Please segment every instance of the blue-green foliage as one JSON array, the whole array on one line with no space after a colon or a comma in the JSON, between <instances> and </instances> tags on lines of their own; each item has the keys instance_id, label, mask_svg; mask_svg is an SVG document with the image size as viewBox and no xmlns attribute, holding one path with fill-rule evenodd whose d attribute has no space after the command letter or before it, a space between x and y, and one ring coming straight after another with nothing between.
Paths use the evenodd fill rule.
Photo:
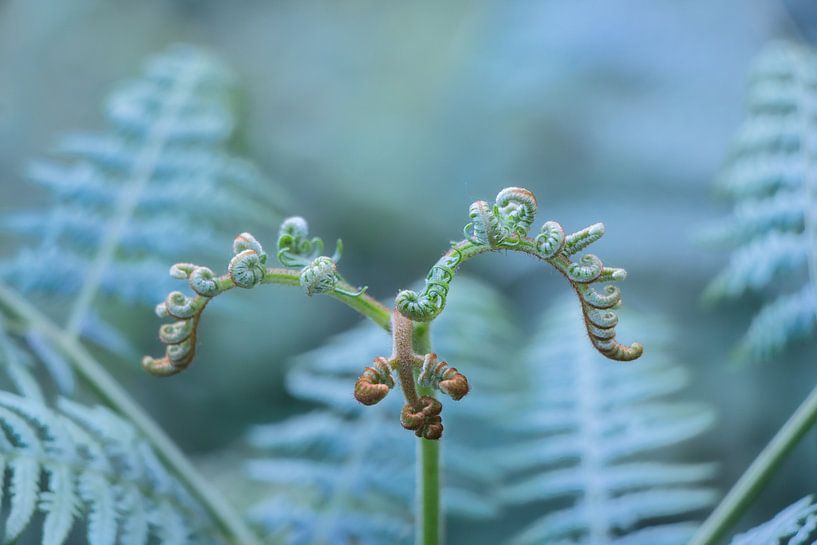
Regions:
<instances>
[{"instance_id":1,"label":"blue-green foliage","mask_svg":"<svg viewBox=\"0 0 817 545\"><path fill-rule=\"evenodd\" d=\"M254 507L251 515L288 545L325 544L395 545L412 543L415 436L398 424L403 400L398 386L378 405L363 408L352 396L354 382L373 357L390 353L390 337L374 326L365 324L298 358L288 375L288 390L296 397L320 404L320 408L280 423L256 427L250 435L250 443L260 454L247 465L250 477L262 482L269 495ZM516 335L510 315L497 291L465 277L453 285L448 309L433 325L434 352L467 375L473 386L472 393L456 403L446 397L443 401L445 489L442 496L449 516L482 519L498 515L496 459L482 447L493 444L502 434L504 411L513 406L513 394L519 383L518 364L509 353ZM457 536L450 536L448 543L457 543Z\"/></svg>"},{"instance_id":2,"label":"blue-green foliage","mask_svg":"<svg viewBox=\"0 0 817 545\"><path fill-rule=\"evenodd\" d=\"M270 229L276 224L275 209L281 198L276 189L263 180L256 168L247 161L230 156L226 150L234 131L235 119L229 99L233 80L223 67L202 51L189 46L175 46L148 61L139 79L121 85L107 100L106 115L110 126L106 132L73 134L62 138L56 148L57 159L36 161L28 168L30 179L53 194L53 204L47 208L12 214L2 220L3 228L19 236L20 252L0 263L0 276L23 291L74 296L92 279L95 269L101 273L92 295L99 291L132 301L156 303L170 287L167 273L170 263L199 256L224 255L233 235L254 225Z\"/></svg>"},{"instance_id":3,"label":"blue-green foliage","mask_svg":"<svg viewBox=\"0 0 817 545\"><path fill-rule=\"evenodd\" d=\"M125 419L100 406L90 407L61 397L51 404L49 394L33 375L32 357L18 341L5 334L0 322L0 380L4 384L0 396L0 497L5 497L9 508L2 511L0 526L3 542L32 542L36 538L44 545L60 545L81 528L89 545L146 545L151 542L172 545L210 544L222 542L200 505L190 496L180 482L168 472L147 443Z\"/></svg>"},{"instance_id":4,"label":"blue-green foliage","mask_svg":"<svg viewBox=\"0 0 817 545\"><path fill-rule=\"evenodd\" d=\"M731 541L729 545L809 545L817 542L817 504L813 503L813 497L806 497L780 512L771 520L742 534L738 535Z\"/></svg>"},{"instance_id":5,"label":"blue-green foliage","mask_svg":"<svg viewBox=\"0 0 817 545\"><path fill-rule=\"evenodd\" d=\"M683 545L697 526L688 520L688 514L706 507L716 500L716 492L702 484L715 473L713 464L674 463L657 450L671 448L709 428L714 418L706 406L667 399L681 390L689 380L685 369L669 361L655 322L629 314L621 326L645 340L646 354L635 363L614 363L601 356L589 344L574 301L567 300L551 307L529 344L522 359L527 369L527 407L512 419L522 436L500 460L509 477L502 499L510 505L540 505L543 514L508 541L513 545L575 544L590 545Z\"/></svg>"},{"instance_id":6,"label":"blue-green foliage","mask_svg":"<svg viewBox=\"0 0 817 545\"><path fill-rule=\"evenodd\" d=\"M814 296L817 276L817 185L814 156L817 151L817 126L815 122L817 98L817 58L812 51L797 45L781 43L768 48L757 61L751 80L747 118L739 132L729 161L720 180L720 188L736 202L730 219L712 229L711 237L736 247L726 268L713 280L706 293L710 297L738 297L747 292L761 292L769 299L754 318L739 348L739 355L755 359L763 359L779 351L791 340L808 336L817 327L817 301Z\"/></svg>"},{"instance_id":7,"label":"blue-green foliage","mask_svg":"<svg viewBox=\"0 0 817 545\"><path fill-rule=\"evenodd\" d=\"M574 300L555 306L522 353L520 334L499 293L475 280L459 279L452 287L450 304L433 326L434 351L468 376L473 391L458 403L443 397L445 502L449 516L484 520L508 514L519 505L540 505L547 514L509 541L515 544L569 543L651 545L681 545L696 525L683 517L714 502L715 492L701 484L715 472L712 464L674 464L652 452L697 435L712 423L712 414L706 407L664 399L682 389L688 380L685 370L662 359L658 335L635 317L628 317L632 330L650 340L648 356L634 364L611 363L589 346ZM403 401L396 389L381 403L370 408L358 405L350 392L357 376L372 357L388 353L388 337L373 326L364 325L298 358L288 376L288 389L296 397L323 405L321 409L279 423L254 428L249 442L260 454L247 465L249 474L270 492L253 510L254 517L288 545L361 543L367 545L411 543L412 490L415 437L400 428L396 418Z\"/></svg>"}]
</instances>

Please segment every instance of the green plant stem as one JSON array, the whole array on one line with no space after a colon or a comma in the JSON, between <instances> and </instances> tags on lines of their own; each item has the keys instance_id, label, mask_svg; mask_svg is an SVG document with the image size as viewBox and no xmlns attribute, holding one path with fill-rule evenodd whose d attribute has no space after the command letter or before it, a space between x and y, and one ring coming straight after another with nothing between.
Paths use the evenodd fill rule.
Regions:
<instances>
[{"instance_id":1,"label":"green plant stem","mask_svg":"<svg viewBox=\"0 0 817 545\"><path fill-rule=\"evenodd\" d=\"M65 356L102 402L127 417L151 445L160 457L173 471L209 513L230 542L236 545L261 545L261 541L245 523L243 518L195 468L175 444L102 366L87 351L75 337L63 330L31 304L8 288L0 284L0 306L13 316L25 322L28 326L44 335L59 352Z\"/></svg>"},{"instance_id":2,"label":"green plant stem","mask_svg":"<svg viewBox=\"0 0 817 545\"><path fill-rule=\"evenodd\" d=\"M418 456L419 464L418 471L419 499L416 544L421 545L439 545L442 541L441 535L440 476L440 440L431 440L420 438L418 442Z\"/></svg>"},{"instance_id":3,"label":"green plant stem","mask_svg":"<svg viewBox=\"0 0 817 545\"><path fill-rule=\"evenodd\" d=\"M416 528L415 532L417 545L440 545L442 541L442 523L440 498L441 486L441 465L440 450L441 440L431 440L419 438L416 458L417 462L417 504ZM413 344L415 352L422 354L431 352L430 323L415 323L413 335ZM434 396L434 390L430 388L419 386L418 395Z\"/></svg>"},{"instance_id":4,"label":"green plant stem","mask_svg":"<svg viewBox=\"0 0 817 545\"><path fill-rule=\"evenodd\" d=\"M374 322L388 332L391 330L391 310L371 296L364 294L352 296L334 291L326 294L344 303L356 311ZM268 268L262 283L295 286L299 286L300 271L296 270L280 268ZM347 283L343 282L337 286L350 292L357 289Z\"/></svg>"},{"instance_id":5,"label":"green plant stem","mask_svg":"<svg viewBox=\"0 0 817 545\"><path fill-rule=\"evenodd\" d=\"M726 533L746 510L773 474L781 465L787 456L809 430L817 421L817 387L815 387L754 461L699 529L689 545L715 545Z\"/></svg>"}]
</instances>

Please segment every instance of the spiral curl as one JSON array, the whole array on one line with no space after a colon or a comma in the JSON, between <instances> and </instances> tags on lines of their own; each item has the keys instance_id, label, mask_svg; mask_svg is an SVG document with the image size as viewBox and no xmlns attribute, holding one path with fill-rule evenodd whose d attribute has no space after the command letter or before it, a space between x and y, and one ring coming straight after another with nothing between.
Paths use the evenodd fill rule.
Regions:
<instances>
[{"instance_id":1,"label":"spiral curl","mask_svg":"<svg viewBox=\"0 0 817 545\"><path fill-rule=\"evenodd\" d=\"M277 259L284 267L302 267L306 266L322 253L324 248L324 241L318 237L309 238L308 222L300 216L293 216L285 219L280 226L277 241ZM339 240L335 255L334 262L339 261L342 250L342 245Z\"/></svg>"},{"instance_id":2,"label":"spiral curl","mask_svg":"<svg viewBox=\"0 0 817 545\"><path fill-rule=\"evenodd\" d=\"M396 307L400 313L414 321L430 321L436 318L445 307L449 289L457 268L464 260L492 250L516 250L532 255L550 264L565 276L579 295L583 313L591 340L598 350L611 359L626 361L639 357L644 349L637 342L629 347L609 343L616 333L605 330L603 335L596 335L591 317L598 318L596 310L608 311L620 304L621 296L618 288L610 286L604 288L603 293L591 288L592 284L620 281L626 279L626 270L606 267L596 255L586 254L574 261L572 257L600 239L605 234L605 227L600 222L568 235L557 221L546 221L535 238L528 238L527 233L533 222L538 204L532 193L523 188L511 187L500 191L493 206L484 201L475 201L469 208L470 221L464 228L465 240L453 244L453 248L434 265L427 276L423 291L402 290L397 294Z\"/></svg>"},{"instance_id":3,"label":"spiral curl","mask_svg":"<svg viewBox=\"0 0 817 545\"><path fill-rule=\"evenodd\" d=\"M495 214L508 231L520 237L526 236L535 219L537 207L537 202L533 193L526 189L517 187L509 187L503 189L497 194L495 202Z\"/></svg>"},{"instance_id":4,"label":"spiral curl","mask_svg":"<svg viewBox=\"0 0 817 545\"><path fill-rule=\"evenodd\" d=\"M366 291L367 287L362 288L356 292L351 292L337 286L342 281L337 271L336 262L331 258L324 256L319 256L313 260L310 264L303 268L299 277L299 283L308 296L333 292L341 293L352 297L356 297L362 295Z\"/></svg>"},{"instance_id":5,"label":"spiral curl","mask_svg":"<svg viewBox=\"0 0 817 545\"><path fill-rule=\"evenodd\" d=\"M469 385L466 377L453 367L449 367L446 361L437 361L437 355L433 352L425 355L422 367L418 377L418 384L437 389L448 395L454 400L458 400L465 396L469 391Z\"/></svg>"},{"instance_id":6,"label":"spiral curl","mask_svg":"<svg viewBox=\"0 0 817 545\"><path fill-rule=\"evenodd\" d=\"M395 385L392 375L392 371L387 359L383 357L378 357L373 359L373 366L365 368L363 372L355 384L354 391L354 397L361 403L368 406L373 405L382 400Z\"/></svg>"},{"instance_id":7,"label":"spiral curl","mask_svg":"<svg viewBox=\"0 0 817 545\"><path fill-rule=\"evenodd\" d=\"M440 415L442 408L441 403L432 397L427 396L423 396L418 399L416 403L406 403L401 412L400 421L402 426L407 429L414 431L416 436L431 440L437 440L442 436L443 430L442 420Z\"/></svg>"},{"instance_id":8,"label":"spiral curl","mask_svg":"<svg viewBox=\"0 0 817 545\"><path fill-rule=\"evenodd\" d=\"M411 290L403 290L398 293L395 302L396 308L405 316L416 321L430 321L440 314L444 308L447 300L450 284L453 280L457 268L462 261L462 252L455 246L433 265L426 277L424 290L420 294Z\"/></svg>"},{"instance_id":9,"label":"spiral curl","mask_svg":"<svg viewBox=\"0 0 817 545\"><path fill-rule=\"evenodd\" d=\"M603 269L603 265L600 259L594 255L590 254L586 254L580 258L578 262L571 263L567 268L567 273L568 277L572 282L583 283L589 283L594 281L600 277Z\"/></svg>"},{"instance_id":10,"label":"spiral curl","mask_svg":"<svg viewBox=\"0 0 817 545\"><path fill-rule=\"evenodd\" d=\"M259 255L255 250L247 249L240 252L233 257L229 263L228 270L229 277L232 279L236 286L246 289L250 289L261 283L266 273L266 268Z\"/></svg>"},{"instance_id":11,"label":"spiral curl","mask_svg":"<svg viewBox=\"0 0 817 545\"><path fill-rule=\"evenodd\" d=\"M557 222L553 221L547 221L542 226L539 234L535 239L537 249L545 259L550 259L559 253L565 245L565 235L563 227Z\"/></svg>"}]
</instances>

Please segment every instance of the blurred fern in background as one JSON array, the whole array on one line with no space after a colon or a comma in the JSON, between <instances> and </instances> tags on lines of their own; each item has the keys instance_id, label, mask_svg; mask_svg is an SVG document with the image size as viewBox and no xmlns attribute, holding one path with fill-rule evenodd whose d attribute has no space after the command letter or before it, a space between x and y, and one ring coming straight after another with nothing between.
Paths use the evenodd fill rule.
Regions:
<instances>
[{"instance_id":1,"label":"blurred fern in background","mask_svg":"<svg viewBox=\"0 0 817 545\"><path fill-rule=\"evenodd\" d=\"M474 391L460 402L445 405L444 502L450 516L466 520L504 519L519 505L544 505L547 514L507 542L517 544L559 543L681 545L697 525L684 519L685 514L705 508L716 500L716 492L702 484L714 475L713 464L671 464L651 452L693 438L712 424L712 412L704 406L666 400L689 382L686 370L663 359L658 326L647 327L644 320L632 326L642 334L652 331L651 356L631 367L608 362L589 345L573 299L550 309L536 336L526 344L499 291L468 278L458 280L445 313L435 323L433 339L436 352L468 375ZM366 325L340 336L321 347L297 358L288 376L288 389L294 396L323 405L321 409L274 424L255 427L248 438L257 455L246 465L249 477L264 484L266 496L252 508L253 516L288 545L360 543L370 545L411 542L413 439L392 424L401 407L396 395L363 412L351 395L351 385L363 366L382 351L387 339L376 327ZM474 536L450 535L449 543L471 543Z\"/></svg>"},{"instance_id":2,"label":"blurred fern in background","mask_svg":"<svg viewBox=\"0 0 817 545\"><path fill-rule=\"evenodd\" d=\"M29 169L30 179L54 195L51 207L8 215L2 219L2 227L20 236L20 252L0 263L1 278L30 294L58 295L71 302L67 314L67 329L72 335L93 326L92 304L100 292L132 302L156 303L168 289L167 267L181 258L212 255L224 248L236 233L254 226L270 229L277 223L276 211L283 199L282 192L265 180L251 163L231 156L226 150L235 128L235 116L229 100L232 78L224 67L201 50L180 44L149 60L139 78L120 86L108 99L106 113L110 127L106 132L72 134L61 139L56 149L59 159L33 162Z\"/></svg>"},{"instance_id":3,"label":"blurred fern in background","mask_svg":"<svg viewBox=\"0 0 817 545\"><path fill-rule=\"evenodd\" d=\"M817 504L813 504L813 498L806 497L783 510L771 520L747 532L736 536L730 541L730 545L804 545L808 543L814 544L817 539Z\"/></svg>"},{"instance_id":4,"label":"blurred fern in background","mask_svg":"<svg viewBox=\"0 0 817 545\"><path fill-rule=\"evenodd\" d=\"M247 465L248 476L264 484L267 496L251 509L253 517L289 545L358 543L365 545L412 543L414 459L415 438L395 424L403 402L396 392L374 407L363 407L352 397L352 386L363 368L390 343L389 337L373 324L364 324L329 341L322 347L298 357L287 377L287 387L293 396L322 405L320 409L282 422L253 428L248 441L258 454ZM469 278L459 278L445 313L434 323L433 340L438 355L467 372L474 386L471 394L460 402L445 405L446 433L443 500L449 516L471 520L489 519L499 514L497 491L500 475L496 470L497 460L485 447L496 444L507 432L501 431L515 402L521 370L509 354L518 335L503 297L494 289ZM449 543L463 543L462 537L449 535Z\"/></svg>"},{"instance_id":5,"label":"blurred fern in background","mask_svg":"<svg viewBox=\"0 0 817 545\"><path fill-rule=\"evenodd\" d=\"M748 116L737 136L729 163L720 180L719 187L736 202L731 218L709 231L710 238L736 246L728 265L709 285L706 295L711 298L735 298L747 292L761 292L770 299L754 317L739 347L739 356L761 360L777 353L790 341L807 337L814 331L817 324L817 194L817 170L814 165L817 148L817 56L806 47L788 43L778 43L768 48L759 58L752 74L748 105Z\"/></svg>"},{"instance_id":6,"label":"blurred fern in background","mask_svg":"<svg viewBox=\"0 0 817 545\"><path fill-rule=\"evenodd\" d=\"M690 382L687 370L671 361L660 322L629 314L622 324L643 336L650 351L635 364L611 364L584 341L586 334L573 300L565 300L550 307L522 356L527 373L529 405L512 420L522 436L501 458L501 466L510 475L501 497L511 506L542 505L545 513L510 540L511 545L571 544L683 545L698 525L687 516L714 503L718 494L703 483L715 476L715 464L672 463L654 450L672 448L708 429L713 422L713 412L706 406L671 399Z\"/></svg>"},{"instance_id":7,"label":"blurred fern in background","mask_svg":"<svg viewBox=\"0 0 817 545\"><path fill-rule=\"evenodd\" d=\"M25 345L4 330L4 321L0 318L0 381L4 385L0 395L0 478L6 474L0 494L8 499L8 508L1 512L3 542L36 542L46 545L61 545L81 521L89 545L144 545L149 542L170 545L222 543L221 538L202 508L157 457L153 450L127 420L100 406L88 406L50 394L47 381L35 377Z\"/></svg>"}]
</instances>

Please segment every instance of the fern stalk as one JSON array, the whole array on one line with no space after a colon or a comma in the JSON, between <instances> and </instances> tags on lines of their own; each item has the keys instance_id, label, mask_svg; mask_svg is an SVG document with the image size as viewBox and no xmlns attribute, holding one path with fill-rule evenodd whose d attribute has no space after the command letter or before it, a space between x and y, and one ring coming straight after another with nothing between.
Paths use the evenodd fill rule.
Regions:
<instances>
[{"instance_id":1,"label":"fern stalk","mask_svg":"<svg viewBox=\"0 0 817 545\"><path fill-rule=\"evenodd\" d=\"M261 541L244 522L242 517L196 469L174 443L151 418L87 351L74 336L61 329L32 305L4 286L0 285L0 305L10 314L24 321L29 328L39 331L69 360L79 374L102 401L127 418L141 432L157 453L205 508L228 539L236 545L261 545Z\"/></svg>"},{"instance_id":2,"label":"fern stalk","mask_svg":"<svg viewBox=\"0 0 817 545\"><path fill-rule=\"evenodd\" d=\"M188 100L201 73L200 65L196 63L186 64L183 72L174 81L174 87L158 115L159 121L151 130L147 137L147 143L136 159L130 179L121 191L113 213L113 220L106 231L92 264L85 277L82 287L71 308L65 330L70 336L77 337L87 314L100 287L105 273L113 259L122 237L146 187L153 177L163 150L169 138L169 131L178 120L181 109Z\"/></svg>"},{"instance_id":3,"label":"fern stalk","mask_svg":"<svg viewBox=\"0 0 817 545\"><path fill-rule=\"evenodd\" d=\"M715 545L726 533L747 509L788 455L817 421L817 387L815 387L794 413L758 456L700 528L688 545Z\"/></svg>"},{"instance_id":4,"label":"fern stalk","mask_svg":"<svg viewBox=\"0 0 817 545\"><path fill-rule=\"evenodd\" d=\"M441 440L430 440L423 438L418 438L417 457L417 496L418 500L415 537L417 545L441 545L442 524L440 494L441 488L441 465L440 446ZM429 323L417 323L414 328L413 343L415 351L422 353L428 353L432 352ZM433 388L420 386L417 391L421 395L434 396Z\"/></svg>"}]
</instances>

